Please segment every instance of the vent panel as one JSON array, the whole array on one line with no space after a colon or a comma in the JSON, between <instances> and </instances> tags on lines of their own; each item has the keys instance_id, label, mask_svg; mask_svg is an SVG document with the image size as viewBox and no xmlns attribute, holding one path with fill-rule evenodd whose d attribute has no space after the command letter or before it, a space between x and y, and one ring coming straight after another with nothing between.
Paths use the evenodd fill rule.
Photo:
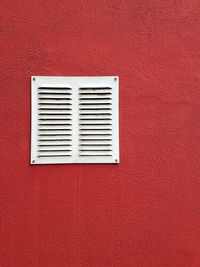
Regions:
<instances>
[{"instance_id":1,"label":"vent panel","mask_svg":"<svg viewBox=\"0 0 200 267\"><path fill-rule=\"evenodd\" d=\"M113 157L112 140L112 88L108 87L100 88L80 88L79 91L79 152L79 156L82 157L93 156L97 157L108 156Z\"/></svg>"},{"instance_id":2,"label":"vent panel","mask_svg":"<svg viewBox=\"0 0 200 267\"><path fill-rule=\"evenodd\" d=\"M72 89L70 88L39 87L38 90L38 151L38 158L52 157L70 157L72 149L72 140L71 136L72 126Z\"/></svg>"}]
</instances>

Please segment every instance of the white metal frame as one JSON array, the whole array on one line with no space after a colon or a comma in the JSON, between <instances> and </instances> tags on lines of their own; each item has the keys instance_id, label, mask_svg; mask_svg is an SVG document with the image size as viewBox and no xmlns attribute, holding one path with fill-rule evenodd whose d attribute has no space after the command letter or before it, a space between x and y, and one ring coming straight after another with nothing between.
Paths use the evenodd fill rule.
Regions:
<instances>
[{"instance_id":1,"label":"white metal frame","mask_svg":"<svg viewBox=\"0 0 200 267\"><path fill-rule=\"evenodd\" d=\"M107 76L85 77L74 77L52 76L31 76L31 104L32 102L31 112L31 164L50 164L93 163L119 163L119 97L118 99L119 91L119 76ZM37 158L38 140L38 88L41 87L49 87L47 86L54 87L59 87L59 86L72 88L72 107L73 105L72 114L72 156L64 158L58 157L52 158ZM79 103L78 99L79 95L79 88L88 86L89 87L112 87L112 130L112 140L113 156L109 157L98 156L82 157L78 156L79 143L78 145L79 125L79 118L78 107Z\"/></svg>"}]
</instances>

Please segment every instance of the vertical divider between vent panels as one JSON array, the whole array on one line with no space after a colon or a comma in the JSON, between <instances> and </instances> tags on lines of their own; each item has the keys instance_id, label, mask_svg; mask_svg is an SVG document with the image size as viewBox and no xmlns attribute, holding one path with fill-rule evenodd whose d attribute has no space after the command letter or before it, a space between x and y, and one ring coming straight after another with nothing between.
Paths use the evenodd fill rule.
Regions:
<instances>
[{"instance_id":1,"label":"vertical divider between vent panels","mask_svg":"<svg viewBox=\"0 0 200 267\"><path fill-rule=\"evenodd\" d=\"M79 99L79 88L78 83L74 82L72 88L73 86L72 95L72 132L72 158L73 162L77 162L78 160L79 141Z\"/></svg>"}]
</instances>

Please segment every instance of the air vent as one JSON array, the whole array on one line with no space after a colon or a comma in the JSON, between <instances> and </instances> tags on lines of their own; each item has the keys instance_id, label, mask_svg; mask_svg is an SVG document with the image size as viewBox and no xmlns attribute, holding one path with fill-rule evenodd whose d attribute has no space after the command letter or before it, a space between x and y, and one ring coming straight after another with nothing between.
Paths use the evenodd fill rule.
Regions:
<instances>
[{"instance_id":1,"label":"air vent","mask_svg":"<svg viewBox=\"0 0 200 267\"><path fill-rule=\"evenodd\" d=\"M36 76L32 78L32 126L31 149L31 164L37 164L75 163L119 163L118 119L118 77L46 77Z\"/></svg>"}]
</instances>

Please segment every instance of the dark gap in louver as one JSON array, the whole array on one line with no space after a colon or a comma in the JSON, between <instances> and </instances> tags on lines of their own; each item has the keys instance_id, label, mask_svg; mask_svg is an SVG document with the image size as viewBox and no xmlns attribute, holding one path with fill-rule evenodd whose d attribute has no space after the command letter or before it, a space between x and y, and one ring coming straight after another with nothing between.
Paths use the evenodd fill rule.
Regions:
<instances>
[{"instance_id":1,"label":"dark gap in louver","mask_svg":"<svg viewBox=\"0 0 200 267\"><path fill-rule=\"evenodd\" d=\"M73 120L69 117L71 117L70 115L66 116L65 114L59 114L55 116L52 116L52 114L48 114L46 115L42 114L39 116L39 120L64 120L68 121L69 119L70 121Z\"/></svg>"},{"instance_id":2,"label":"dark gap in louver","mask_svg":"<svg viewBox=\"0 0 200 267\"><path fill-rule=\"evenodd\" d=\"M55 129L56 128L52 129L54 128L49 129L43 128L44 129L39 129L39 132L43 134L66 134L64 133L69 134L71 134L72 129L63 129L65 128Z\"/></svg>"},{"instance_id":3,"label":"dark gap in louver","mask_svg":"<svg viewBox=\"0 0 200 267\"><path fill-rule=\"evenodd\" d=\"M40 107L37 109L42 110L57 110L55 111L60 110L73 110L71 108L63 107L53 107L55 106L51 107L42 107L44 106Z\"/></svg>"},{"instance_id":4,"label":"dark gap in louver","mask_svg":"<svg viewBox=\"0 0 200 267\"><path fill-rule=\"evenodd\" d=\"M51 91L50 92L48 91L44 92L38 92L38 97L41 98L46 98L50 97L50 98L58 96L60 98L65 98L63 99L67 98L71 98L71 92L66 92L68 93L57 91L53 91L55 92Z\"/></svg>"},{"instance_id":5,"label":"dark gap in louver","mask_svg":"<svg viewBox=\"0 0 200 267\"><path fill-rule=\"evenodd\" d=\"M54 127L58 126L63 125L61 126L66 125L71 126L71 123L69 123L65 122L67 123L57 124L52 124L44 123L40 123L37 125L46 126L56 126ZM49 130L49 129L48 128L48 130ZM67 130L68 130L68 129L67 128Z\"/></svg>"},{"instance_id":6,"label":"dark gap in louver","mask_svg":"<svg viewBox=\"0 0 200 267\"><path fill-rule=\"evenodd\" d=\"M98 141L103 141L101 140L106 141L112 141L112 139L105 138L101 139L96 138L98 139L86 139L82 138L78 140L81 141L95 141L93 142Z\"/></svg>"},{"instance_id":7,"label":"dark gap in louver","mask_svg":"<svg viewBox=\"0 0 200 267\"><path fill-rule=\"evenodd\" d=\"M95 121L93 124L91 121L91 120L88 122L87 122L79 124L80 128L81 129L89 127L93 127L93 130L95 126L97 129L104 129L104 127L109 127L107 128L111 129L112 125L111 123L98 123L98 121Z\"/></svg>"},{"instance_id":8,"label":"dark gap in louver","mask_svg":"<svg viewBox=\"0 0 200 267\"><path fill-rule=\"evenodd\" d=\"M101 129L97 128L99 129L95 128L82 128L79 130L84 131L97 131L99 132L95 134L98 134L104 131L110 131L113 129L103 128L105 129Z\"/></svg>"},{"instance_id":9,"label":"dark gap in louver","mask_svg":"<svg viewBox=\"0 0 200 267\"><path fill-rule=\"evenodd\" d=\"M71 129L67 130L69 129L58 129L60 130L56 129L55 130L53 129L47 129L49 130L45 129L41 129L43 130L39 130L39 135L53 135L51 134L56 135L66 135L64 134L69 135L71 135L71 131L73 131Z\"/></svg>"},{"instance_id":10,"label":"dark gap in louver","mask_svg":"<svg viewBox=\"0 0 200 267\"><path fill-rule=\"evenodd\" d=\"M96 143L92 144L79 144L82 146L112 146L112 144L108 144L104 143L100 144L94 144ZM95 141L96 141L96 140L95 139Z\"/></svg>"},{"instance_id":11,"label":"dark gap in louver","mask_svg":"<svg viewBox=\"0 0 200 267\"><path fill-rule=\"evenodd\" d=\"M68 141L69 142L65 141L64 142L60 141L55 141L54 143L48 142L45 141L44 143L41 139L40 142L43 142L38 145L38 146L42 148L47 148L52 147L52 148L56 147L54 148L59 147L67 147L65 148L71 147L71 143Z\"/></svg>"},{"instance_id":12,"label":"dark gap in louver","mask_svg":"<svg viewBox=\"0 0 200 267\"><path fill-rule=\"evenodd\" d=\"M58 141L71 141L72 139L71 134L65 135L66 134L62 135L55 134L53 135L42 135L40 136L39 134L39 141L47 141L51 140Z\"/></svg>"},{"instance_id":13,"label":"dark gap in louver","mask_svg":"<svg viewBox=\"0 0 200 267\"><path fill-rule=\"evenodd\" d=\"M56 131L59 132L57 131L65 132L66 131L67 132L72 130L73 129L59 128L60 129L54 128L48 128L50 129L44 128L40 128L39 131L41 131L45 133L46 132L52 131L52 132L56 133Z\"/></svg>"},{"instance_id":14,"label":"dark gap in louver","mask_svg":"<svg viewBox=\"0 0 200 267\"><path fill-rule=\"evenodd\" d=\"M48 97L42 98L40 96L39 100L71 100L71 98L65 98L51 97L53 98Z\"/></svg>"},{"instance_id":15,"label":"dark gap in louver","mask_svg":"<svg viewBox=\"0 0 200 267\"><path fill-rule=\"evenodd\" d=\"M68 146L72 145L68 143L57 144L57 142L53 144L46 143L45 145L42 141L42 144L38 145L40 146L40 149L53 150L68 149L70 148Z\"/></svg>"},{"instance_id":16,"label":"dark gap in louver","mask_svg":"<svg viewBox=\"0 0 200 267\"><path fill-rule=\"evenodd\" d=\"M38 146L45 147L50 146L54 147L55 146L67 146L67 147L72 145L70 144L55 144L43 145L39 144Z\"/></svg>"},{"instance_id":17,"label":"dark gap in louver","mask_svg":"<svg viewBox=\"0 0 200 267\"><path fill-rule=\"evenodd\" d=\"M112 108L98 107L92 108L84 107L82 108L81 106L80 110L112 110Z\"/></svg>"},{"instance_id":18,"label":"dark gap in louver","mask_svg":"<svg viewBox=\"0 0 200 267\"><path fill-rule=\"evenodd\" d=\"M73 130L69 128L68 129L66 128L54 129L56 128L50 129L41 129L40 127L39 131L48 132L49 130L52 131L69 131Z\"/></svg>"},{"instance_id":19,"label":"dark gap in louver","mask_svg":"<svg viewBox=\"0 0 200 267\"><path fill-rule=\"evenodd\" d=\"M96 103L89 102L85 103L82 103L78 104L81 106L88 105L110 105L112 104L108 102L102 103Z\"/></svg>"},{"instance_id":20,"label":"dark gap in louver","mask_svg":"<svg viewBox=\"0 0 200 267\"><path fill-rule=\"evenodd\" d=\"M103 126L108 125L112 125L112 123L97 123L99 124L95 123L81 123L78 125L86 125L97 126L101 126L102 125Z\"/></svg>"},{"instance_id":21,"label":"dark gap in louver","mask_svg":"<svg viewBox=\"0 0 200 267\"><path fill-rule=\"evenodd\" d=\"M100 90L100 89L104 90L108 89L109 90L113 89L110 87L81 87L80 90L86 90L84 89L93 90Z\"/></svg>"},{"instance_id":22,"label":"dark gap in louver","mask_svg":"<svg viewBox=\"0 0 200 267\"><path fill-rule=\"evenodd\" d=\"M106 118L104 119L109 118L111 118L109 117L113 114L111 113L101 113L98 112L94 113L79 113L80 119L85 119L85 115L87 115L91 116L92 119L103 118L101 119ZM98 116L102 115L101 116L101 117Z\"/></svg>"},{"instance_id":23,"label":"dark gap in louver","mask_svg":"<svg viewBox=\"0 0 200 267\"><path fill-rule=\"evenodd\" d=\"M66 120L71 120L71 116L69 114L68 116L62 113L57 115L52 116L49 114L45 115L43 114L39 114L39 118L37 119L42 120L54 120L61 121L59 120L64 120L68 121Z\"/></svg>"},{"instance_id":24,"label":"dark gap in louver","mask_svg":"<svg viewBox=\"0 0 200 267\"><path fill-rule=\"evenodd\" d=\"M72 115L69 113L61 113L57 112L53 113L49 113L45 111L46 112L40 112L39 115Z\"/></svg>"},{"instance_id":25,"label":"dark gap in louver","mask_svg":"<svg viewBox=\"0 0 200 267\"><path fill-rule=\"evenodd\" d=\"M88 156L86 157L90 156L94 157L95 156L99 156L97 157L102 156L112 156L112 154L96 154L90 155L92 154L88 154L82 155L84 154L79 154L79 156L83 157Z\"/></svg>"},{"instance_id":26,"label":"dark gap in louver","mask_svg":"<svg viewBox=\"0 0 200 267\"><path fill-rule=\"evenodd\" d=\"M65 110L57 110L45 109L47 110L42 111L44 110L39 111L39 115L45 115L46 112L48 116L48 114L59 115L61 114L66 115L71 115L72 114L71 111L67 110L63 109Z\"/></svg>"},{"instance_id":27,"label":"dark gap in louver","mask_svg":"<svg viewBox=\"0 0 200 267\"><path fill-rule=\"evenodd\" d=\"M57 95L70 95L73 93L65 92L60 93L62 92L40 92L37 94L42 95L47 95L45 94L54 95L56 94Z\"/></svg>"},{"instance_id":28,"label":"dark gap in louver","mask_svg":"<svg viewBox=\"0 0 200 267\"><path fill-rule=\"evenodd\" d=\"M72 88L68 87L63 87L59 86L61 87L55 87L45 86L41 86L37 88L40 89L45 89L49 90L50 89L55 90L59 89L64 90L72 90Z\"/></svg>"},{"instance_id":29,"label":"dark gap in louver","mask_svg":"<svg viewBox=\"0 0 200 267\"><path fill-rule=\"evenodd\" d=\"M73 130L69 129L69 132L65 130L66 129L52 130L48 130L44 129L46 130L41 130L39 133L39 135L66 135L64 134L68 135L72 135L71 134L70 130L71 131ZM53 131L51 132L49 134L49 131Z\"/></svg>"},{"instance_id":30,"label":"dark gap in louver","mask_svg":"<svg viewBox=\"0 0 200 267\"><path fill-rule=\"evenodd\" d=\"M79 149L79 151L96 151L94 152L99 151L112 151L112 149Z\"/></svg>"},{"instance_id":31,"label":"dark gap in louver","mask_svg":"<svg viewBox=\"0 0 200 267\"><path fill-rule=\"evenodd\" d=\"M56 136L58 137L61 136L59 137L64 136L70 136L73 134L69 134L63 133L65 134L59 134L59 136L56 132L55 134L38 134L38 136L43 136L47 137L47 136L51 137L52 136Z\"/></svg>"},{"instance_id":32,"label":"dark gap in louver","mask_svg":"<svg viewBox=\"0 0 200 267\"><path fill-rule=\"evenodd\" d=\"M95 121L96 120L113 120L110 118L94 118ZM83 121L94 120L90 118L82 118L79 120Z\"/></svg>"},{"instance_id":33,"label":"dark gap in louver","mask_svg":"<svg viewBox=\"0 0 200 267\"><path fill-rule=\"evenodd\" d=\"M61 119L59 118L71 119L71 114L60 113L58 114L51 113L47 114L39 114L39 119L47 119L45 118L50 119Z\"/></svg>"},{"instance_id":34,"label":"dark gap in louver","mask_svg":"<svg viewBox=\"0 0 200 267\"><path fill-rule=\"evenodd\" d=\"M61 128L58 128L58 122L56 121L52 121L41 124L38 124L39 128L39 130L44 130L44 131L46 130L48 131L51 130L49 131L53 130L53 131L57 130L60 131L58 130L64 131L64 130L68 131L72 129L70 129L71 125L72 124L67 124L67 122L63 120L62 122L62 119L59 123L59 127ZM48 127L53 127L51 128Z\"/></svg>"},{"instance_id":35,"label":"dark gap in louver","mask_svg":"<svg viewBox=\"0 0 200 267\"><path fill-rule=\"evenodd\" d=\"M70 129L64 128L58 128L60 129L54 128L52 129L40 128L39 131L47 132L50 131L55 131L53 132L60 131L70 131L73 129L68 128Z\"/></svg>"},{"instance_id":36,"label":"dark gap in louver","mask_svg":"<svg viewBox=\"0 0 200 267\"><path fill-rule=\"evenodd\" d=\"M38 101L39 105L73 105L69 102L67 102L69 101L62 98L60 98L56 100L54 99L46 99L48 100L44 99L40 99L39 103Z\"/></svg>"},{"instance_id":37,"label":"dark gap in louver","mask_svg":"<svg viewBox=\"0 0 200 267\"><path fill-rule=\"evenodd\" d=\"M41 132L37 135L41 136L39 135L44 136L52 136L52 135L56 136L60 136L67 135L65 136L70 136L73 134L70 132L65 132L59 131L61 132L57 132L51 131L53 132L48 133L50 132Z\"/></svg>"},{"instance_id":38,"label":"dark gap in louver","mask_svg":"<svg viewBox=\"0 0 200 267\"><path fill-rule=\"evenodd\" d=\"M110 113L81 113L80 115L88 116L93 115L100 115L98 116L103 115L113 115Z\"/></svg>"},{"instance_id":39,"label":"dark gap in louver","mask_svg":"<svg viewBox=\"0 0 200 267\"><path fill-rule=\"evenodd\" d=\"M54 139L52 138L50 139L39 139L39 141L45 142L49 142L49 141L53 142L56 141L54 142L59 141L72 141L72 139L62 139L58 138Z\"/></svg>"},{"instance_id":40,"label":"dark gap in louver","mask_svg":"<svg viewBox=\"0 0 200 267\"><path fill-rule=\"evenodd\" d=\"M101 135L105 136L109 136L113 135L111 134L105 133L107 134L103 133L102 134L100 133L96 134L98 133L89 133L91 134L87 133L82 133L78 135L83 136L95 136L93 135L98 136L103 136Z\"/></svg>"},{"instance_id":41,"label":"dark gap in louver","mask_svg":"<svg viewBox=\"0 0 200 267\"><path fill-rule=\"evenodd\" d=\"M41 157L62 157L71 156L71 154L65 154L63 155L38 155L39 159Z\"/></svg>"},{"instance_id":42,"label":"dark gap in louver","mask_svg":"<svg viewBox=\"0 0 200 267\"><path fill-rule=\"evenodd\" d=\"M60 131L65 131L67 132L73 130L70 128L66 128L71 126L61 124L59 125L59 129L57 125L52 125L54 124L50 125L46 125L42 124L44 125L39 125L40 129L39 127L39 131L47 132L50 131L55 131L53 132ZM49 128L50 127L52 128Z\"/></svg>"},{"instance_id":43,"label":"dark gap in louver","mask_svg":"<svg viewBox=\"0 0 200 267\"><path fill-rule=\"evenodd\" d=\"M55 100L51 98L53 97L50 98L47 96L43 97L40 99L39 97L39 103L46 103L48 100L48 103L54 103L55 101ZM71 99L67 99L70 97L64 97L56 99L56 102L60 102L69 103L67 102ZM55 95L54 98L56 97Z\"/></svg>"},{"instance_id":44,"label":"dark gap in louver","mask_svg":"<svg viewBox=\"0 0 200 267\"><path fill-rule=\"evenodd\" d=\"M73 139L69 139L65 137L66 138L57 138L59 137L53 138L53 135L52 137L48 139L44 139L40 138L37 140L43 143L41 144L48 144L49 146L49 142L61 142L62 143L67 142L71 142L72 140ZM53 143L51 144L55 144L57 143Z\"/></svg>"},{"instance_id":45,"label":"dark gap in louver","mask_svg":"<svg viewBox=\"0 0 200 267\"><path fill-rule=\"evenodd\" d=\"M67 151L65 152L69 151L73 151L70 149L59 149L55 150L51 149L53 150L49 150L45 149L47 150L43 149L42 150L38 150L38 152L60 152Z\"/></svg>"},{"instance_id":46,"label":"dark gap in louver","mask_svg":"<svg viewBox=\"0 0 200 267\"><path fill-rule=\"evenodd\" d=\"M110 100L113 99L108 97L106 98L94 97L88 98L82 97L84 98L80 98L80 100Z\"/></svg>"},{"instance_id":47,"label":"dark gap in louver","mask_svg":"<svg viewBox=\"0 0 200 267\"><path fill-rule=\"evenodd\" d=\"M53 105L51 106L57 105L61 105L66 106L73 105L70 103L54 103L56 102L50 103L52 102L48 103L40 103L39 101L39 105L45 105L43 106L49 105Z\"/></svg>"},{"instance_id":48,"label":"dark gap in louver","mask_svg":"<svg viewBox=\"0 0 200 267\"><path fill-rule=\"evenodd\" d=\"M110 95L113 93L107 92L103 92L105 93L99 92L87 92L89 93L83 92L85 93L79 93L79 95L87 95L85 96L90 95L97 95L101 96L102 94L102 96L106 95Z\"/></svg>"},{"instance_id":49,"label":"dark gap in louver","mask_svg":"<svg viewBox=\"0 0 200 267\"><path fill-rule=\"evenodd\" d=\"M69 118L72 114L69 112L65 112L61 111L61 112L59 111L58 113L57 109L55 112L51 111L47 111L49 112L45 111L43 111L39 113L40 118L45 116L46 118L46 115L49 116L55 116L55 118L60 117L58 116L62 116L64 117L65 115L65 118ZM48 113L46 114L44 113Z\"/></svg>"},{"instance_id":50,"label":"dark gap in louver","mask_svg":"<svg viewBox=\"0 0 200 267\"><path fill-rule=\"evenodd\" d=\"M65 134L67 133L59 134L57 133L53 134L45 133L47 134L44 133L42 134L38 134L38 136L41 136L43 138L48 138L46 139L51 138L55 138L53 139L58 138L64 139L62 138L65 137L68 139L69 137L70 139L72 134Z\"/></svg>"},{"instance_id":51,"label":"dark gap in louver","mask_svg":"<svg viewBox=\"0 0 200 267\"><path fill-rule=\"evenodd\" d=\"M61 120L65 121L66 119L67 121L70 120L71 121L73 119L67 118L58 118L60 119L52 118L47 118L49 119L43 118L39 118L40 122L41 121L53 120L51 121Z\"/></svg>"}]
</instances>

